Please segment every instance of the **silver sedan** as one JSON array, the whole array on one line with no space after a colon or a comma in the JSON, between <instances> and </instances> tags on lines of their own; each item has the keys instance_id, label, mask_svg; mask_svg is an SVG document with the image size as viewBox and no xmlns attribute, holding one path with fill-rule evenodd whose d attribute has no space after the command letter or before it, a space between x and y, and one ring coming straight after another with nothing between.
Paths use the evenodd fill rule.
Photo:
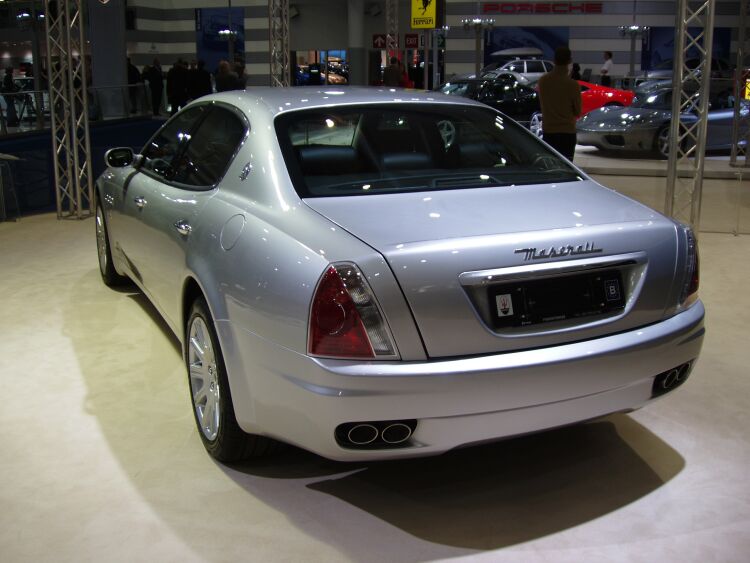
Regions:
<instances>
[{"instance_id":1,"label":"silver sedan","mask_svg":"<svg viewBox=\"0 0 750 563\"><path fill-rule=\"evenodd\" d=\"M292 443L334 460L361 460L434 455L463 445L546 429L639 408L685 382L702 346L704 308L698 297L697 245L692 230L596 183L529 132L494 109L470 100L409 91L350 87L345 89L255 89L211 95L189 105L162 127L137 155L129 148L110 149L106 156L108 167L96 183L96 228L99 266L106 285L133 281L149 298L182 343L194 414L204 446L217 460L228 461L263 454L279 442Z\"/></svg>"}]
</instances>

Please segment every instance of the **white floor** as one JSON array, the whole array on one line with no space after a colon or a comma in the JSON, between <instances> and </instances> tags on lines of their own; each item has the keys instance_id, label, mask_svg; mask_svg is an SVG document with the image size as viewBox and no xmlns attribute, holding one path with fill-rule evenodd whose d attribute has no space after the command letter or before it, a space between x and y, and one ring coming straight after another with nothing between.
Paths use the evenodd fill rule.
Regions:
<instances>
[{"instance_id":1,"label":"white floor","mask_svg":"<svg viewBox=\"0 0 750 563\"><path fill-rule=\"evenodd\" d=\"M702 296L708 309L705 350L691 378L680 390L639 412L423 460L360 465L334 463L295 449L263 462L231 468L214 463L203 450L191 414L186 381L177 343L140 293L112 291L101 284L97 268L93 221L57 221L51 214L0 224L0 440L0 562L74 561L418 561L448 559L495 561L696 561L750 561L750 291L750 236L702 234Z\"/></svg>"}]
</instances>

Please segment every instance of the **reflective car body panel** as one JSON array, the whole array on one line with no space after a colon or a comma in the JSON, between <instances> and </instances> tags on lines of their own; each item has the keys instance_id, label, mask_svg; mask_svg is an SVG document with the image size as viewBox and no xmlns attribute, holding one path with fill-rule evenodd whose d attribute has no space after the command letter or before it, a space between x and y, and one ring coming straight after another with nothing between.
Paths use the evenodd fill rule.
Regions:
<instances>
[{"instance_id":1,"label":"reflective car body panel","mask_svg":"<svg viewBox=\"0 0 750 563\"><path fill-rule=\"evenodd\" d=\"M482 104L461 98L393 89L258 89L212 95L188 106L165 124L130 166L107 169L97 182L97 197L104 208L116 270L135 280L184 344L189 299L204 295L219 337L237 421L243 430L293 443L333 459L349 460L406 457L439 453L461 445L538 430L638 408L652 400L655 377L666 370L695 362L703 340L702 302L681 298L689 278L688 230L651 209L600 186L517 125ZM460 163L472 138L483 149L483 134L512 135L516 145L468 155L475 164L479 153L489 164L451 170L451 182L471 176L473 183L457 188L433 179L409 188L426 170L397 168L388 173L389 188L379 193L365 184L355 196L351 191L362 176L347 171L339 158L329 170L305 171L302 152L340 154L347 127L353 127L353 144L368 134L405 133L418 138L434 114L455 120L454 127L423 141L440 153L432 165L447 175L449 162ZM372 291L394 343L395 357L387 360L320 357L309 353L310 309L322 276L333 263L355 263ZM514 326L497 324L498 287L543 284L554 293L554 283L601 272L618 280L621 306ZM334 437L335 428L347 422L416 419L416 429L407 447L357 450L341 446ZM483 127L467 137L459 116L481 116ZM399 157L372 161L401 165L418 154L415 147ZM316 119L321 122L325 138L308 127ZM519 164L510 160L529 151L532 157ZM568 299L562 293L548 305L553 308ZM327 180L331 191L312 190ZM303 136L296 136L300 122L308 128Z\"/></svg>"}]
</instances>

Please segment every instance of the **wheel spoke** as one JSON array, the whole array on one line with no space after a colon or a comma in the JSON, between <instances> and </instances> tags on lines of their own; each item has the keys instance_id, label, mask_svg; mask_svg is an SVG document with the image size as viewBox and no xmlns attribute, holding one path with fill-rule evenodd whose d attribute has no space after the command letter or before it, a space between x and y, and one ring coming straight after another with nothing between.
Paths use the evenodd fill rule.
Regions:
<instances>
[{"instance_id":1,"label":"wheel spoke","mask_svg":"<svg viewBox=\"0 0 750 563\"><path fill-rule=\"evenodd\" d=\"M204 405L208 399L208 385L206 385L204 381L197 389L193 385L193 401L196 406Z\"/></svg>"},{"instance_id":2,"label":"wheel spoke","mask_svg":"<svg viewBox=\"0 0 750 563\"><path fill-rule=\"evenodd\" d=\"M197 357L197 360L202 363L204 359L204 351L200 341L195 337L191 337L190 342L190 347Z\"/></svg>"},{"instance_id":3,"label":"wheel spoke","mask_svg":"<svg viewBox=\"0 0 750 563\"><path fill-rule=\"evenodd\" d=\"M204 407L203 414L202 425L206 432L210 432L211 418L213 414L214 407L214 403L209 397L207 402Z\"/></svg>"}]
</instances>

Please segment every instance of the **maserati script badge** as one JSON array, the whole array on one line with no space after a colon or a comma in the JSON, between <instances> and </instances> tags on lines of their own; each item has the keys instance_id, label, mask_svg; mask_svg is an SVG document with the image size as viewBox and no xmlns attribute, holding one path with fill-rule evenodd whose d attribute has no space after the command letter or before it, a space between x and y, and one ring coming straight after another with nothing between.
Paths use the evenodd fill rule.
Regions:
<instances>
[{"instance_id":1,"label":"maserati script badge","mask_svg":"<svg viewBox=\"0 0 750 563\"><path fill-rule=\"evenodd\" d=\"M592 254L603 252L601 248L596 248L594 242L589 242L575 246L572 245L554 246L547 248L537 249L537 247L517 249L513 252L524 254L524 261L558 258L569 256Z\"/></svg>"}]
</instances>

